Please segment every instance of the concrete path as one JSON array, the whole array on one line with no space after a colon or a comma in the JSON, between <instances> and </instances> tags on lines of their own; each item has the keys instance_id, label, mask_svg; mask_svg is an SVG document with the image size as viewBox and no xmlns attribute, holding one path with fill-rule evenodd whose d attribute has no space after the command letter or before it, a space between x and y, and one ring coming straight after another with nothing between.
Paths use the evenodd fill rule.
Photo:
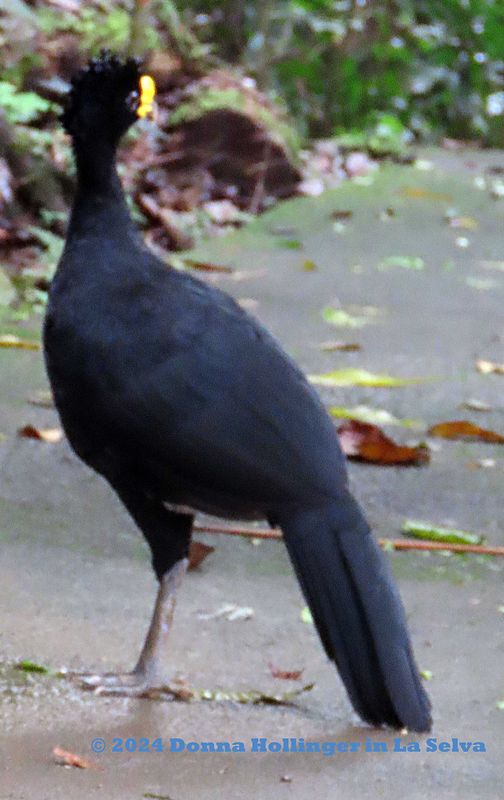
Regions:
<instances>
[{"instance_id":1,"label":"concrete path","mask_svg":"<svg viewBox=\"0 0 504 800\"><path fill-rule=\"evenodd\" d=\"M400 742L418 742L419 752L394 752L394 734L365 728L353 714L337 674L325 658L312 627L299 619L304 603L281 542L253 544L228 537L199 537L217 549L186 581L180 595L168 667L196 687L285 692L302 684L272 678L268 662L287 670L304 668L302 683L315 683L315 688L300 697L297 707L241 706L230 703L169 703L97 697L79 692L62 679L18 672L12 665L26 659L54 668L125 669L133 664L149 618L155 588L145 544L107 486L78 462L64 442L54 445L16 438L16 430L24 424L57 425L56 412L27 404L27 397L47 386L40 353L0 350L0 483L0 609L0 800L135 799L158 797L173 800L350 798L354 800L446 798L492 800L502 797L504 712L496 704L503 700L502 565L497 559L413 554L391 555L407 610L420 668L431 672L435 741L484 742L486 752L429 752L425 737L406 736ZM348 184L317 199L302 199L284 204L235 235L210 242L195 255L213 263L232 265L245 275L209 277L237 297L256 301L255 311L309 374L352 366L403 377L433 377L437 380L397 389L358 388L323 389L327 405L367 405L422 422L419 431L387 426L387 432L402 441L424 439L426 427L443 420L468 419L504 434L504 377L476 372L477 357L504 362L504 199L494 199L480 181L487 167L504 166L502 153L425 153L435 167L429 171L396 166L384 169L371 186ZM350 464L352 484L379 536L398 536L404 518L418 518L480 532L492 543L504 544L503 446L435 440L429 467L401 469ZM253 736L282 744L283 738L320 742L353 742L357 752L322 753L250 752ZM169 752L170 740L244 742L244 753ZM329 305L371 319L363 328L331 328L320 314ZM164 752L112 752L114 738L164 739ZM215 611L226 602L255 609L250 620L200 619L198 611ZM52 761L55 745L93 760L100 769L63 768ZM328 338L360 342L360 353L323 353L317 345ZM390 265L391 257L422 258L422 270ZM478 229L449 227L445 214L477 221ZM489 404L490 412L460 410L460 403L473 399ZM94 756L90 742L97 737L105 739L106 752ZM368 743L386 742L387 752L366 752ZM353 210L343 229L333 212ZM495 460L491 468L469 468L482 458Z\"/></svg>"}]
</instances>

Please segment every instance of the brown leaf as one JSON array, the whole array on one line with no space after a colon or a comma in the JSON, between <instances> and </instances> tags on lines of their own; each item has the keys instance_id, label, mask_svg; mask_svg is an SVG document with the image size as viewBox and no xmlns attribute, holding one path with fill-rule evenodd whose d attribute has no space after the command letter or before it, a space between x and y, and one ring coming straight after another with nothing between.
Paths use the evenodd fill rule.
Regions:
<instances>
[{"instance_id":1,"label":"brown leaf","mask_svg":"<svg viewBox=\"0 0 504 800\"><path fill-rule=\"evenodd\" d=\"M383 433L377 426L353 420L348 420L341 425L337 431L343 451L347 457L372 463L384 465L419 465L428 462L430 458L428 448L421 445L414 447L398 445Z\"/></svg>"},{"instance_id":2,"label":"brown leaf","mask_svg":"<svg viewBox=\"0 0 504 800\"><path fill-rule=\"evenodd\" d=\"M61 428L38 428L32 425L27 425L17 431L20 437L34 439L48 443L57 443L61 441L63 437L63 432Z\"/></svg>"},{"instance_id":3,"label":"brown leaf","mask_svg":"<svg viewBox=\"0 0 504 800\"><path fill-rule=\"evenodd\" d=\"M196 569L206 558L211 552L214 552L215 548L198 541L192 541L189 550L189 559L188 570L190 571Z\"/></svg>"},{"instance_id":4,"label":"brown leaf","mask_svg":"<svg viewBox=\"0 0 504 800\"><path fill-rule=\"evenodd\" d=\"M479 359L476 363L476 368L480 373L485 374L495 374L504 375L504 363L498 363L483 359Z\"/></svg>"},{"instance_id":5,"label":"brown leaf","mask_svg":"<svg viewBox=\"0 0 504 800\"><path fill-rule=\"evenodd\" d=\"M418 187L404 186L401 193L405 196L414 199L424 199L442 202L451 202L453 198L448 194L435 192L424 188Z\"/></svg>"},{"instance_id":6,"label":"brown leaf","mask_svg":"<svg viewBox=\"0 0 504 800\"><path fill-rule=\"evenodd\" d=\"M504 444L504 436L487 429L482 428L472 422L463 420L464 421L450 421L437 424L431 427L428 431L428 435L449 439L461 439L473 441L484 441L490 443Z\"/></svg>"},{"instance_id":7,"label":"brown leaf","mask_svg":"<svg viewBox=\"0 0 504 800\"><path fill-rule=\"evenodd\" d=\"M231 267L204 262L199 261L190 259L184 259L184 263L189 267L196 270L206 272L231 273L234 271Z\"/></svg>"},{"instance_id":8,"label":"brown leaf","mask_svg":"<svg viewBox=\"0 0 504 800\"><path fill-rule=\"evenodd\" d=\"M456 229L473 230L477 230L478 226L478 222L471 217L467 216L455 216L453 217L449 217L448 222L449 226Z\"/></svg>"},{"instance_id":9,"label":"brown leaf","mask_svg":"<svg viewBox=\"0 0 504 800\"><path fill-rule=\"evenodd\" d=\"M351 219L353 215L353 210L335 210L331 212L330 217L332 220L339 221L345 221Z\"/></svg>"},{"instance_id":10,"label":"brown leaf","mask_svg":"<svg viewBox=\"0 0 504 800\"><path fill-rule=\"evenodd\" d=\"M20 339L19 337L11 334L0 335L0 348L13 349L19 349L39 351L41 348L40 342Z\"/></svg>"},{"instance_id":11,"label":"brown leaf","mask_svg":"<svg viewBox=\"0 0 504 800\"><path fill-rule=\"evenodd\" d=\"M101 767L97 764L77 754L67 751L57 746L53 748L53 753L54 759L57 764L74 767L82 769L100 769Z\"/></svg>"},{"instance_id":12,"label":"brown leaf","mask_svg":"<svg viewBox=\"0 0 504 800\"><path fill-rule=\"evenodd\" d=\"M282 670L276 667L271 663L269 663L268 666L273 677L284 680L299 680L304 672L304 669L296 670Z\"/></svg>"},{"instance_id":13,"label":"brown leaf","mask_svg":"<svg viewBox=\"0 0 504 800\"><path fill-rule=\"evenodd\" d=\"M357 343L340 341L334 340L328 340L320 343L319 347L322 351L327 352L341 351L344 352L353 352L358 351L362 349L361 345Z\"/></svg>"}]
</instances>

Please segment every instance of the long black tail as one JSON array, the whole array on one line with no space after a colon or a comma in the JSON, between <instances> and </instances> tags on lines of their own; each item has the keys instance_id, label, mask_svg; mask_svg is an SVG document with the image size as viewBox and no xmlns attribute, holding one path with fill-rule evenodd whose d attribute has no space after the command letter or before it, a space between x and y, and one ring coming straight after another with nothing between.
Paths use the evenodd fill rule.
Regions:
<instances>
[{"instance_id":1,"label":"long black tail","mask_svg":"<svg viewBox=\"0 0 504 800\"><path fill-rule=\"evenodd\" d=\"M411 648L403 606L386 561L372 536L368 525L356 502L350 494L344 494L327 506L283 515L279 521L284 533L286 545L327 654L336 664L355 709L363 719L374 725L387 725L421 732L430 730L431 723L429 699L422 686Z\"/></svg>"}]
</instances>

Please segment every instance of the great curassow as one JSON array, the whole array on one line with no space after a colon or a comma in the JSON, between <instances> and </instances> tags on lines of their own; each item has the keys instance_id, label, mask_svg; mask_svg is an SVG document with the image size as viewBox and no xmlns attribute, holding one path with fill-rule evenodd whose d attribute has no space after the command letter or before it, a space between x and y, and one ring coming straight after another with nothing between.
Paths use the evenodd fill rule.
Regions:
<instances>
[{"instance_id":1,"label":"great curassow","mask_svg":"<svg viewBox=\"0 0 504 800\"><path fill-rule=\"evenodd\" d=\"M387 564L356 501L349 492L345 463L332 422L314 390L272 336L225 293L163 263L146 248L130 217L115 165L117 143L136 119L150 114L155 87L149 76L141 76L138 62L103 54L75 77L62 122L72 138L77 168L77 189L63 254L52 283L44 331L45 358L57 408L70 444L79 457L109 482L150 544L154 569L160 585L151 623L138 663L131 673L87 676L87 685L138 697L161 682L161 650L171 627L176 591L186 569L194 512L200 511L226 518L262 518L282 529L288 551L327 655L336 665L356 711L369 723L421 731L430 730L430 701L421 685L410 642L404 611Z\"/></svg>"}]
</instances>

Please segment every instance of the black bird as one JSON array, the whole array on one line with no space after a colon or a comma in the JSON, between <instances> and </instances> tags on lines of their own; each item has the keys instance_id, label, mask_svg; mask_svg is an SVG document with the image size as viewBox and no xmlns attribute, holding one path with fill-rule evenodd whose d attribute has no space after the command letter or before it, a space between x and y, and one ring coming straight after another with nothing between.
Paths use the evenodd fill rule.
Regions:
<instances>
[{"instance_id":1,"label":"black bird","mask_svg":"<svg viewBox=\"0 0 504 800\"><path fill-rule=\"evenodd\" d=\"M171 625L176 589L185 571L195 510L227 518L262 518L282 529L286 545L327 655L336 664L356 711L369 723L421 731L430 730L430 702L421 685L411 647L403 607L385 560L356 501L349 492L345 463L332 422L314 390L272 336L228 295L162 263L146 248L130 217L115 165L117 143L136 118L150 112L154 91L152 79L140 75L139 63L103 54L75 77L63 117L64 127L72 138L79 179L65 247L52 284L44 331L46 365L63 427L76 454L109 482L150 544L154 571L160 584L152 620L139 661L131 674L88 676L88 683L115 692L138 696L160 683L160 651Z\"/></svg>"}]
</instances>

